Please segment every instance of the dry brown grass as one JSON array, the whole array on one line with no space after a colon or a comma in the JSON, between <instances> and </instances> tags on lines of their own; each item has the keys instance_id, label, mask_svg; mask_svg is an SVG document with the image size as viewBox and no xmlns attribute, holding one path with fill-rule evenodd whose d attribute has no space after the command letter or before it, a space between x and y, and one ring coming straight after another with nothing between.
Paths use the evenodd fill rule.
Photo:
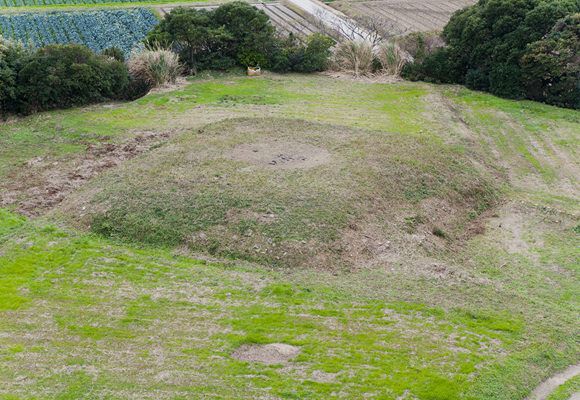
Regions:
<instances>
[{"instance_id":1,"label":"dry brown grass","mask_svg":"<svg viewBox=\"0 0 580 400\"><path fill-rule=\"evenodd\" d=\"M373 72L373 64L374 56L372 46L371 44L363 41L346 41L338 44L335 50L333 65L334 69L341 71L353 73L356 76L367 75Z\"/></svg>"},{"instance_id":2,"label":"dry brown grass","mask_svg":"<svg viewBox=\"0 0 580 400\"><path fill-rule=\"evenodd\" d=\"M166 84L175 84L177 77L182 73L182 66L180 65L178 55L170 50L155 46L151 48L135 52L131 56L127 63L130 73L138 79L147 83L152 87L160 86Z\"/></svg>"},{"instance_id":3,"label":"dry brown grass","mask_svg":"<svg viewBox=\"0 0 580 400\"><path fill-rule=\"evenodd\" d=\"M410 54L403 50L397 43L387 42L379 45L376 54L382 68L382 72L388 75L400 76L402 70L405 65L412 60Z\"/></svg>"}]
</instances>

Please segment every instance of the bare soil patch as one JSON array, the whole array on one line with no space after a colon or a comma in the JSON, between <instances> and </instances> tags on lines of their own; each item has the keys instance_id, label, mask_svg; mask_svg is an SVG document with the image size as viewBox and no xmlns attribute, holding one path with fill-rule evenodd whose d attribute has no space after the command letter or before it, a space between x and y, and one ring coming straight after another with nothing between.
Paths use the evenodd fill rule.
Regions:
<instances>
[{"instance_id":1,"label":"bare soil patch","mask_svg":"<svg viewBox=\"0 0 580 400\"><path fill-rule=\"evenodd\" d=\"M271 141L267 142L260 142L248 144L242 144L235 147L227 156L234 160L246 162L261 167L279 169L309 169L326 163L331 160L331 155L326 149L311 145L297 142L277 141Z\"/></svg>"},{"instance_id":2,"label":"bare soil patch","mask_svg":"<svg viewBox=\"0 0 580 400\"><path fill-rule=\"evenodd\" d=\"M366 75L356 76L351 73L341 71L337 71L329 70L330 71L321 72L320 75L321 75L335 79L355 82L359 83L378 84L376 83L387 84L393 84L404 81L403 79L397 76L390 75L379 73L370 75Z\"/></svg>"},{"instance_id":3,"label":"bare soil patch","mask_svg":"<svg viewBox=\"0 0 580 400\"><path fill-rule=\"evenodd\" d=\"M243 345L232 354L232 357L241 361L256 362L267 364L279 364L287 362L296 357L300 352L300 348L295 346L281 343L270 343L272 344L260 345Z\"/></svg>"},{"instance_id":4,"label":"bare soil patch","mask_svg":"<svg viewBox=\"0 0 580 400\"><path fill-rule=\"evenodd\" d=\"M120 143L88 144L85 153L70 160L59 160L37 157L30 160L17 172L0 184L0 207L14 207L22 214L29 217L37 216L59 204L74 190L78 188L92 178L106 170L115 167L124 161L131 159L168 139L172 133L169 132L141 132L126 142Z\"/></svg>"}]
</instances>

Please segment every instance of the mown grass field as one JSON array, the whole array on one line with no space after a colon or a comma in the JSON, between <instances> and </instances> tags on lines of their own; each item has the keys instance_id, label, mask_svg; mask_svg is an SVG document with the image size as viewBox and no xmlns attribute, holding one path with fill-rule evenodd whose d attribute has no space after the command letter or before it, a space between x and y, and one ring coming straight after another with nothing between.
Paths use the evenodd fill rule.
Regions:
<instances>
[{"instance_id":1,"label":"mown grass field","mask_svg":"<svg viewBox=\"0 0 580 400\"><path fill-rule=\"evenodd\" d=\"M243 398L522 399L546 377L578 361L577 331L578 251L577 152L579 113L529 102L508 101L454 87L409 83L384 84L334 79L325 76L271 75L256 79L231 74L200 77L173 91L151 94L135 102L45 113L0 125L0 276L0 399ZM286 343L301 349L296 358L275 364L241 361L232 356L244 344ZM157 140L135 152L120 151L158 133ZM35 216L32 220L17 216L18 211Z\"/></svg>"}]
</instances>

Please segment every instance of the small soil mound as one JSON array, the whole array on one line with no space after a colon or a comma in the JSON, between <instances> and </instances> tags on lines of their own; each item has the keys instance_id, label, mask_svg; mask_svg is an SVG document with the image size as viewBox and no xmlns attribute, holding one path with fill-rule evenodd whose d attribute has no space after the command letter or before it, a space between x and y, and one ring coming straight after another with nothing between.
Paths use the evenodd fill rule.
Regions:
<instances>
[{"instance_id":1,"label":"small soil mound","mask_svg":"<svg viewBox=\"0 0 580 400\"><path fill-rule=\"evenodd\" d=\"M291 345L280 343L271 343L273 344L261 345L243 345L236 350L232 355L233 358L243 361L254 362L258 362L266 364L279 364L287 362L296 357L300 353L300 348Z\"/></svg>"},{"instance_id":2,"label":"small soil mound","mask_svg":"<svg viewBox=\"0 0 580 400\"><path fill-rule=\"evenodd\" d=\"M232 160L247 162L252 164L269 168L284 169L308 169L326 163L330 160L331 156L329 152L322 148L307 144L295 142L283 142L274 141L270 142L261 142L249 144L242 144L235 147L228 155Z\"/></svg>"}]
</instances>

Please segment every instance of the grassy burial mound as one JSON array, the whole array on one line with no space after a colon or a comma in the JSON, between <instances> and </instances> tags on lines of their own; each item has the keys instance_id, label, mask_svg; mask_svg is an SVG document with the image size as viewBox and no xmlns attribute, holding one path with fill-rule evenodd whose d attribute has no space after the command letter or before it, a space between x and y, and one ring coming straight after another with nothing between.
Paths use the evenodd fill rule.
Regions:
<instances>
[{"instance_id":1,"label":"grassy burial mound","mask_svg":"<svg viewBox=\"0 0 580 400\"><path fill-rule=\"evenodd\" d=\"M185 87L151 94L137 101L47 112L0 125L0 206L36 217L29 220L0 209L0 397L15 398L289 398L312 399L374 397L388 399L525 399L542 381L578 360L577 328L578 212L578 112L525 101L511 101L455 87L412 83L383 84L303 75L268 75L255 79L228 74L198 77ZM203 262L190 257L191 252L213 253L215 262ZM224 257L258 261L250 264ZM86 231L72 229L67 220Z\"/></svg>"},{"instance_id":2,"label":"grassy burial mound","mask_svg":"<svg viewBox=\"0 0 580 400\"><path fill-rule=\"evenodd\" d=\"M225 120L190 132L98 180L64 207L92 230L107 236L156 245L183 246L195 251L208 251L212 254L292 267L306 266L331 267L370 264L385 258L394 259L416 252L418 247L428 252L436 251L468 235L474 220L495 201L497 194L491 179L466 156L436 139L342 127L299 120L250 118Z\"/></svg>"}]
</instances>

